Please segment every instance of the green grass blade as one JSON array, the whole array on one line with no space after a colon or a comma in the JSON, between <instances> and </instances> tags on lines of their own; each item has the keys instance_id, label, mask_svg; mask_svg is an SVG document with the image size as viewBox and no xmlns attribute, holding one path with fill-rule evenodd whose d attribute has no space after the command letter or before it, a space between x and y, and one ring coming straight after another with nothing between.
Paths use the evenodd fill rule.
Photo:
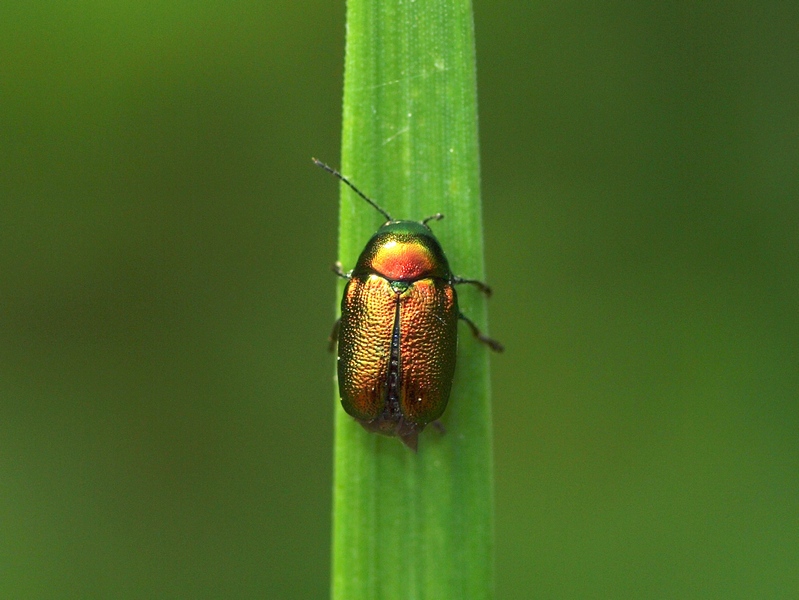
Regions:
<instances>
[{"instance_id":1,"label":"green grass blade","mask_svg":"<svg viewBox=\"0 0 799 600\"><path fill-rule=\"evenodd\" d=\"M410 451L397 440L367 433L339 407L337 392L334 495L333 596L336 600L383 599L480 599L493 597L493 512L491 426L487 348L475 341L463 323L459 330L458 365L450 401L443 420L447 432L443 435L430 426L420 437L418 455ZM469 0L348 0L343 133L342 172L397 219L419 219L442 211L447 218L431 225L443 246L455 274L471 278L483 278L482 224L480 207L475 65L472 9ZM384 219L342 183L339 259L350 270L366 242ZM460 310L486 329L485 302L471 285L459 288Z\"/></svg>"}]
</instances>

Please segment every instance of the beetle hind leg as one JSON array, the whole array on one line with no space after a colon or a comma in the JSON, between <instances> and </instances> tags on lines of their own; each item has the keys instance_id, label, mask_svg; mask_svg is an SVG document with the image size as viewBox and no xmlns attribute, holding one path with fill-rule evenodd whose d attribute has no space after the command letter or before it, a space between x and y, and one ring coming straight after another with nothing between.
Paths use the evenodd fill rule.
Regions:
<instances>
[{"instance_id":1,"label":"beetle hind leg","mask_svg":"<svg viewBox=\"0 0 799 600\"><path fill-rule=\"evenodd\" d=\"M418 432L416 429L410 430L412 431L402 433L398 432L397 435L406 446L411 449L414 453L418 453Z\"/></svg>"},{"instance_id":2,"label":"beetle hind leg","mask_svg":"<svg viewBox=\"0 0 799 600\"><path fill-rule=\"evenodd\" d=\"M496 352L504 352L504 346L496 340L484 335L474 323L462 313L459 313L459 318L465 322L470 328L473 335L477 340L486 345Z\"/></svg>"}]
</instances>

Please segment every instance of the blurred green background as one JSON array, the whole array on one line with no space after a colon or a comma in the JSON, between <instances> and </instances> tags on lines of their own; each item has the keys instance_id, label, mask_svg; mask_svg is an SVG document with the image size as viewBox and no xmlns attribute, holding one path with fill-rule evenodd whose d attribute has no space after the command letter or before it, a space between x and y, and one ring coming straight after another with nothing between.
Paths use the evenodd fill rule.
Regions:
<instances>
[{"instance_id":1,"label":"blurred green background","mask_svg":"<svg viewBox=\"0 0 799 600\"><path fill-rule=\"evenodd\" d=\"M325 343L334 315L338 184L310 164L312 154L338 164L344 39L344 2L3 2L0 13L0 598L323 598L328 594L333 368ZM774 2L566 4L516 1L476 2L483 193L492 332L508 350L494 360L498 598L799 598L799 120L799 4Z\"/></svg>"}]
</instances>

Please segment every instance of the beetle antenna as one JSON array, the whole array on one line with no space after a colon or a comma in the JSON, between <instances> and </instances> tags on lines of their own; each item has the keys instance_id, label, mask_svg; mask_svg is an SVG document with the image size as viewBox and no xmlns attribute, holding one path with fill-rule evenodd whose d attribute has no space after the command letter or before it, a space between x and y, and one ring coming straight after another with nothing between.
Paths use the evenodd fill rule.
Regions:
<instances>
[{"instance_id":1,"label":"beetle antenna","mask_svg":"<svg viewBox=\"0 0 799 600\"><path fill-rule=\"evenodd\" d=\"M386 217L388 221L393 221L392 217L387 212L368 197L338 171L329 166L316 158L312 158L313 162L317 165L335 176L346 184L361 197L365 200L379 212Z\"/></svg>"},{"instance_id":2,"label":"beetle antenna","mask_svg":"<svg viewBox=\"0 0 799 600\"><path fill-rule=\"evenodd\" d=\"M432 220L433 221L438 221L444 218L444 215L440 213L437 213L424 219L420 222L424 225L427 225L428 222Z\"/></svg>"}]
</instances>

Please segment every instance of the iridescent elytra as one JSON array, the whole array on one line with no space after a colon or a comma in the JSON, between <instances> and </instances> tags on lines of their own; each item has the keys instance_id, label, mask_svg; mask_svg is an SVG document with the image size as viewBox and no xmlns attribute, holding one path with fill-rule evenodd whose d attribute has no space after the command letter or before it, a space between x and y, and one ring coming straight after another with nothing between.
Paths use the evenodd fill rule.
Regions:
<instances>
[{"instance_id":1,"label":"iridescent elytra","mask_svg":"<svg viewBox=\"0 0 799 600\"><path fill-rule=\"evenodd\" d=\"M479 281L453 275L441 246L427 223L444 218L440 213L419 221L396 220L336 170L314 158L315 164L336 176L385 217L386 221L367 243L353 270L346 273L338 262L333 271L347 281L341 304L341 315L331 333L331 348L338 341L338 371L339 391L343 408L368 431L400 438L405 445L416 452L419 432L442 415L447 405L454 376L457 350L458 319L465 322L476 339L498 353L504 349L500 343L482 334L474 323L459 311L455 285L469 283L489 297L491 288Z\"/></svg>"}]
</instances>

